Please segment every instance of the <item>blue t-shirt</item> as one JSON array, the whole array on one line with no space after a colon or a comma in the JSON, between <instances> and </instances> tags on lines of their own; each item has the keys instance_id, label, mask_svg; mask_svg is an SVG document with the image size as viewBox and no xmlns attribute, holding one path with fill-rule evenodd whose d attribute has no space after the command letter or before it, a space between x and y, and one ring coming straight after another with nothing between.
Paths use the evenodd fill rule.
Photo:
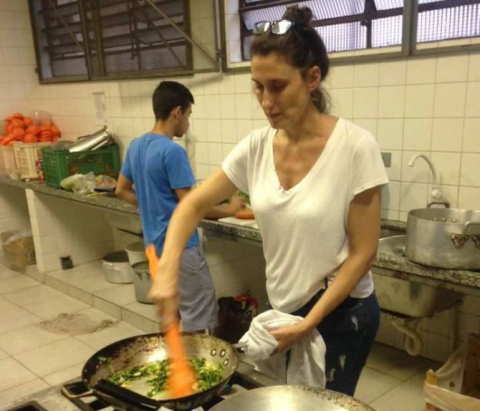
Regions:
<instances>
[{"instance_id":1,"label":"blue t-shirt","mask_svg":"<svg viewBox=\"0 0 480 411\"><path fill-rule=\"evenodd\" d=\"M154 244L158 255L162 254L166 233L171 216L179 201L173 189L183 189L192 187L196 182L185 150L166 136L160 134L148 133L130 143L121 171L121 175L134 182L143 230L145 245ZM194 247L199 244L198 235L196 231L188 240L186 248Z\"/></svg>"}]
</instances>

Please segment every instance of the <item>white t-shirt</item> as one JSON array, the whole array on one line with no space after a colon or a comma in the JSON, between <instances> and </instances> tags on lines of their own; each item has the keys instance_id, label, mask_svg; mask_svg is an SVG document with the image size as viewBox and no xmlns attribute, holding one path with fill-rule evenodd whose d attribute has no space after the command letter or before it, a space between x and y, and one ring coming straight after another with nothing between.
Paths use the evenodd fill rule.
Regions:
<instances>
[{"instance_id":1,"label":"white t-shirt","mask_svg":"<svg viewBox=\"0 0 480 411\"><path fill-rule=\"evenodd\" d=\"M355 195L376 186L387 184L388 180L377 143L370 133L348 121L339 119L323 151L310 171L298 184L286 191L281 186L274 166L273 149L273 139L277 131L270 127L255 130L238 144L223 162L222 167L229 179L242 191L249 193L252 207L262 234L266 266L267 290L270 302L274 309L289 313L298 309L308 302L324 285L324 278L335 276L348 254L347 226L349 207ZM372 277L370 271L357 285L351 296L357 298L367 297L374 291Z\"/></svg>"}]
</instances>

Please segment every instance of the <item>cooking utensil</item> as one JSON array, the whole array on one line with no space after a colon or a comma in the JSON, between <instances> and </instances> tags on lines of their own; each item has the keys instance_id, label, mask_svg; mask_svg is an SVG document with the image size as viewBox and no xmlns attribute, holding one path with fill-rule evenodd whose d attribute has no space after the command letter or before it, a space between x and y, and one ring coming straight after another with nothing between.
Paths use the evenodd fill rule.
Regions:
<instances>
[{"instance_id":1,"label":"cooking utensil","mask_svg":"<svg viewBox=\"0 0 480 411\"><path fill-rule=\"evenodd\" d=\"M98 384L102 378L106 380L117 371L135 366L142 366L150 362L168 358L165 337L161 334L156 333L128 338L109 345L95 353L85 364L82 371L82 380L89 389L86 393L75 396L63 389L63 393L69 398L78 398L96 395L103 399L119 411L130 411L134 410L151 411L150 405L144 404L154 402L157 408L163 407L175 410L184 411L196 408L210 401L221 392L237 368L239 359L235 349L228 343L215 337L202 334L181 333L185 346L187 358L204 358L209 362L222 364L223 368L221 381L213 387L202 392L176 399L153 400L142 394L142 401L134 401L130 396L127 402L122 396L118 396L107 387L106 393L103 384ZM135 406L131 405L133 400Z\"/></svg>"},{"instance_id":2,"label":"cooking utensil","mask_svg":"<svg viewBox=\"0 0 480 411\"><path fill-rule=\"evenodd\" d=\"M283 385L285 386L280 386L264 387L251 390L245 392L225 399L210 409L212 411L236 411L240 410L285 411L374 411L371 407L349 396L321 388Z\"/></svg>"},{"instance_id":3,"label":"cooking utensil","mask_svg":"<svg viewBox=\"0 0 480 411\"><path fill-rule=\"evenodd\" d=\"M167 331L165 336L168 350L171 369L167 385L168 389L174 398L178 398L190 395L194 393L193 388L195 381L195 375L193 370L187 360L183 343L179 330L179 322L177 318ZM145 251L149 262L150 273L153 281L156 278L158 263L155 247L150 243Z\"/></svg>"},{"instance_id":4,"label":"cooking utensil","mask_svg":"<svg viewBox=\"0 0 480 411\"><path fill-rule=\"evenodd\" d=\"M124 251L119 251L112 253L108 254L103 258L102 263L102 269L104 273L106 281L112 283L133 283L133 276L132 269L128 261L128 254ZM102 193L96 193L98 195Z\"/></svg>"},{"instance_id":5,"label":"cooking utensil","mask_svg":"<svg viewBox=\"0 0 480 411\"><path fill-rule=\"evenodd\" d=\"M125 250L127 253L130 265L132 266L137 263L140 262L146 262L147 260L145 253L145 250L144 245L142 241L137 241L139 242L132 243L126 246Z\"/></svg>"},{"instance_id":6,"label":"cooking utensil","mask_svg":"<svg viewBox=\"0 0 480 411\"><path fill-rule=\"evenodd\" d=\"M426 209L416 209L409 212L407 221L406 242L405 254L408 259L418 263L439 268L454 269L476 270L480 269L480 211L457 209L424 208Z\"/></svg>"},{"instance_id":7,"label":"cooking utensil","mask_svg":"<svg viewBox=\"0 0 480 411\"><path fill-rule=\"evenodd\" d=\"M76 152L88 150L94 150L115 142L112 134L107 127L103 127L102 129L92 134L84 136L77 138L77 142L68 150L71 152Z\"/></svg>"},{"instance_id":8,"label":"cooking utensil","mask_svg":"<svg viewBox=\"0 0 480 411\"><path fill-rule=\"evenodd\" d=\"M144 261L133 264L132 268L133 270L133 279L135 296L137 301L141 303L150 304L154 303L152 299L148 295L152 285L152 281L149 268L148 262Z\"/></svg>"}]
</instances>

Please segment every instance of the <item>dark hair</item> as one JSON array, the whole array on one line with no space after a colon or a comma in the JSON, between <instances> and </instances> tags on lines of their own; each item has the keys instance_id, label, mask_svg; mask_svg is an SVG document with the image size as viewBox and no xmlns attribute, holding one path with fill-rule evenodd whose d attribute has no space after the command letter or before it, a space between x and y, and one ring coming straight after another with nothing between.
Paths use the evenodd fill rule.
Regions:
<instances>
[{"instance_id":1,"label":"dark hair","mask_svg":"<svg viewBox=\"0 0 480 411\"><path fill-rule=\"evenodd\" d=\"M180 106L183 114L194 102L194 98L191 92L183 85L177 82L171 81L162 81L155 90L152 97L153 109L156 120L166 120L170 115L173 109Z\"/></svg>"},{"instance_id":2,"label":"dark hair","mask_svg":"<svg viewBox=\"0 0 480 411\"><path fill-rule=\"evenodd\" d=\"M301 7L295 6L288 7L282 18L294 22L294 26L284 35L279 35L273 34L269 31L259 35L255 35L250 50L250 56L258 55L266 56L272 53L278 54L285 58L288 63L301 70L304 76L307 70L315 66L320 67L322 83L326 78L329 70L329 60L326 48L324 43L317 31L311 26L312 12L310 8L306 7ZM317 109L323 113L327 111L327 97L325 92L320 87L312 92L312 99Z\"/></svg>"}]
</instances>

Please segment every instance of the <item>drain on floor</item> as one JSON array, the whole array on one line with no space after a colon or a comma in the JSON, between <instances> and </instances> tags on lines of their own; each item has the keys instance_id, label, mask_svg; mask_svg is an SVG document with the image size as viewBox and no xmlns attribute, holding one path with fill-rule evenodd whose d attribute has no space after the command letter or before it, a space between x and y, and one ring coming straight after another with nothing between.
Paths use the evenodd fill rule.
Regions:
<instances>
[{"instance_id":1,"label":"drain on floor","mask_svg":"<svg viewBox=\"0 0 480 411\"><path fill-rule=\"evenodd\" d=\"M92 333L100 331L113 326L119 323L119 319L115 321L111 320L104 320L100 322L93 320L84 314L74 313L62 313L52 319L43 321L37 325L46 331L58 334L67 334L73 336Z\"/></svg>"}]
</instances>

